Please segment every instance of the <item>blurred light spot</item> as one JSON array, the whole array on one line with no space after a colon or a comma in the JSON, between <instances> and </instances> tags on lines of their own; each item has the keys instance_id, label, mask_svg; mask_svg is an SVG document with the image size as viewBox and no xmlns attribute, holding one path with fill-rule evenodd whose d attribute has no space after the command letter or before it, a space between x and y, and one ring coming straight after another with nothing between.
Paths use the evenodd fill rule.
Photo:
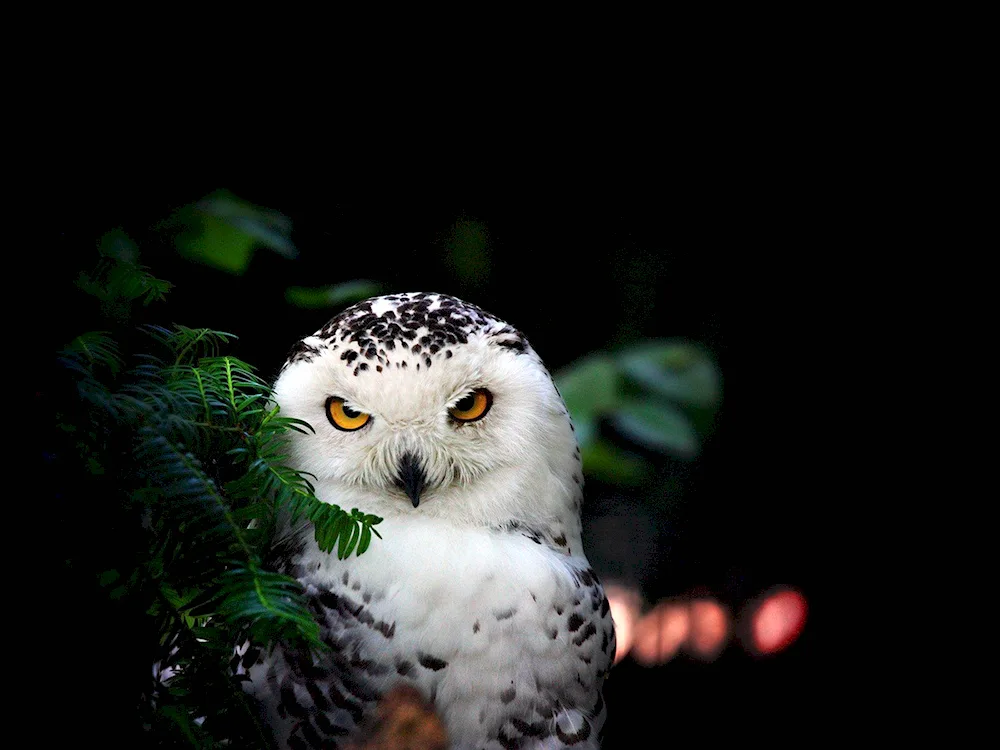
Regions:
<instances>
[{"instance_id":1,"label":"blurred light spot","mask_svg":"<svg viewBox=\"0 0 1000 750\"><path fill-rule=\"evenodd\" d=\"M688 637L690 628L689 606L685 603L661 603L640 619L634 628L634 641L632 645L632 655L635 660L648 666L664 663L673 657Z\"/></svg>"},{"instance_id":2,"label":"blurred light spot","mask_svg":"<svg viewBox=\"0 0 1000 750\"><path fill-rule=\"evenodd\" d=\"M805 597L799 592L792 590L784 590L766 597L752 617L752 634L754 647L761 653L774 653L784 649L796 640L802 631L806 619L807 609Z\"/></svg>"},{"instance_id":3,"label":"blurred light spot","mask_svg":"<svg viewBox=\"0 0 1000 750\"><path fill-rule=\"evenodd\" d=\"M709 599L701 599L690 602L690 628L687 645L688 652L702 659L709 660L714 659L719 653L727 641L730 633L729 617L727 611L716 601Z\"/></svg>"},{"instance_id":4,"label":"blurred light spot","mask_svg":"<svg viewBox=\"0 0 1000 750\"><path fill-rule=\"evenodd\" d=\"M605 591L609 604L615 628L616 642L616 649L615 662L620 661L629 651L633 645L634 630L641 606L641 598L636 591L616 584L605 585Z\"/></svg>"}]
</instances>

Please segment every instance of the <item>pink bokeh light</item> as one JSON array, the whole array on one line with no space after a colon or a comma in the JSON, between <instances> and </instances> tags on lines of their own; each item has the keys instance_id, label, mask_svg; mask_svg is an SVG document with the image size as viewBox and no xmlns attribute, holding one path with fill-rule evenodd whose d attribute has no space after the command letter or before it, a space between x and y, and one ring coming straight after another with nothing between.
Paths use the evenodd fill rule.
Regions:
<instances>
[{"instance_id":1,"label":"pink bokeh light","mask_svg":"<svg viewBox=\"0 0 1000 750\"><path fill-rule=\"evenodd\" d=\"M751 629L753 648L763 654L777 653L791 645L800 635L804 627L808 609L805 597L797 591L790 589L785 589L766 596L752 616Z\"/></svg>"}]
</instances>

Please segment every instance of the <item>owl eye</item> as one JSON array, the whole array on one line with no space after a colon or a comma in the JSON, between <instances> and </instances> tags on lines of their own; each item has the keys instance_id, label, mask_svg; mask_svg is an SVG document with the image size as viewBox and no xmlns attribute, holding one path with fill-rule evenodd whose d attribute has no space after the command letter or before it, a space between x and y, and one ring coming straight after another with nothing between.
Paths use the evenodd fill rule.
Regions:
<instances>
[{"instance_id":1,"label":"owl eye","mask_svg":"<svg viewBox=\"0 0 1000 750\"><path fill-rule=\"evenodd\" d=\"M326 410L327 416L332 425L339 430L346 431L355 431L365 426L372 419L370 414L360 412L346 405L343 398L335 397L329 397L326 402Z\"/></svg>"},{"instance_id":2,"label":"owl eye","mask_svg":"<svg viewBox=\"0 0 1000 750\"><path fill-rule=\"evenodd\" d=\"M470 422L478 420L485 416L492 406L492 393L483 387L475 390L462 398L449 410L450 417L459 422Z\"/></svg>"}]
</instances>

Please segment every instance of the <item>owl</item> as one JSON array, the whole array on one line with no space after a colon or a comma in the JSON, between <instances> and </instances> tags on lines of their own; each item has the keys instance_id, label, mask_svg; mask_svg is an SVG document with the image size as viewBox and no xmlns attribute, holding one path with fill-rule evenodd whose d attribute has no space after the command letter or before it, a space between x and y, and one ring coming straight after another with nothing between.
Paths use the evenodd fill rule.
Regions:
<instances>
[{"instance_id":1,"label":"owl","mask_svg":"<svg viewBox=\"0 0 1000 750\"><path fill-rule=\"evenodd\" d=\"M262 701L281 747L328 747L346 743L369 723L380 698L401 682L416 688L442 720L452 748L598 748L606 717L601 687L614 660L615 638L608 600L581 547L582 470L580 454L567 408L542 361L519 331L474 305L442 294L410 293L376 297L352 306L294 346L273 388L282 414L309 422L315 432L290 434L289 464L311 476L319 500L381 516L380 536L365 554L342 560L318 549L310 527L298 531L283 569L302 583L330 650L318 657L278 647L249 668L246 687Z\"/></svg>"}]
</instances>

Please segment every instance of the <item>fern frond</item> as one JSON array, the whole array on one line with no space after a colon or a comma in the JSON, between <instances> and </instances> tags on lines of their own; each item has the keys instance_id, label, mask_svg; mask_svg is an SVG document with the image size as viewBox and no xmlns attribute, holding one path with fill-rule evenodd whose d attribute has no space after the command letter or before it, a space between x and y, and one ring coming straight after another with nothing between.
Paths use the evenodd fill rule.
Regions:
<instances>
[{"instance_id":1,"label":"fern frond","mask_svg":"<svg viewBox=\"0 0 1000 750\"><path fill-rule=\"evenodd\" d=\"M217 601L218 614L231 624L243 625L249 622L249 636L258 642L266 642L277 634L282 640L293 641L313 649L326 649L319 635L319 626L309 608L301 584L294 578L261 569L255 560L245 567L234 567L226 571L221 578L220 595Z\"/></svg>"}]
</instances>

